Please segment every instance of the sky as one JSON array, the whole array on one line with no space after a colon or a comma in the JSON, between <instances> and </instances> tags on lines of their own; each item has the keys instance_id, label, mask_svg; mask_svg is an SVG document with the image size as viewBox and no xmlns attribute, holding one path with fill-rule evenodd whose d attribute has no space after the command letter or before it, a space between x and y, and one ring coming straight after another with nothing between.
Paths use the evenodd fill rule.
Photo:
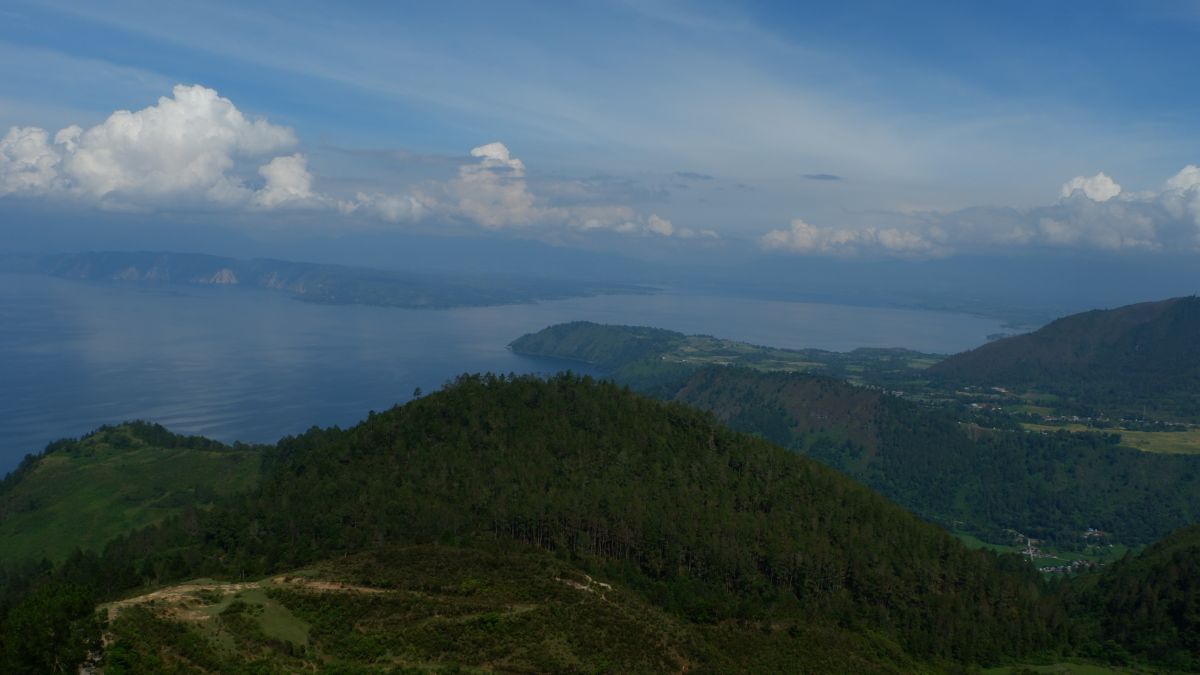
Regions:
<instances>
[{"instance_id":1,"label":"sky","mask_svg":"<svg viewBox=\"0 0 1200 675\"><path fill-rule=\"evenodd\" d=\"M1200 94L1194 72L1200 57L1200 2L1158 2L620 2L258 3L116 0L104 3L0 1L0 251L51 221L86 222L95 237L124 220L172 232L221 230L270 242L317 234L401 232L424 236L489 237L696 261L731 255L785 259L941 259L1001 252L1007 255L1179 256L1200 253Z\"/></svg>"}]
</instances>

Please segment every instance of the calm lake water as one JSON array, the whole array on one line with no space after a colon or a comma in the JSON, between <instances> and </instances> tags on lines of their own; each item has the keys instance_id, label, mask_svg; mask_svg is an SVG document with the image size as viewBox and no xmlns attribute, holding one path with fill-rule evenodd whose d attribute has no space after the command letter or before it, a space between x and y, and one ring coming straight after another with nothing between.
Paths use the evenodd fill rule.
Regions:
<instances>
[{"instance_id":1,"label":"calm lake water","mask_svg":"<svg viewBox=\"0 0 1200 675\"><path fill-rule=\"evenodd\" d=\"M132 419L154 420L177 432L202 434L224 441L268 442L315 425L348 425L409 398L416 386L429 392L463 371L549 373L565 365L518 356L505 349L512 339L552 324L572 320L648 325L778 346L847 350L864 346L894 346L946 353L977 346L1002 327L999 321L940 312L769 301L674 292L651 296L607 296L513 306L443 310L421 310L308 304L276 293L227 289L159 288L90 284L37 276L0 274L0 475L12 469L26 453L37 452L53 439L83 434L100 425Z\"/></svg>"}]
</instances>

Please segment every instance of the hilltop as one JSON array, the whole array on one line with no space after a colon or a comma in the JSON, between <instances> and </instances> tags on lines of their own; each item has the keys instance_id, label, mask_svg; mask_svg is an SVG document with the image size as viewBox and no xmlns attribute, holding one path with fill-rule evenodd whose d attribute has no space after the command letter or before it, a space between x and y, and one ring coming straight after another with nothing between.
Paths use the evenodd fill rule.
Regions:
<instances>
[{"instance_id":1,"label":"hilltop","mask_svg":"<svg viewBox=\"0 0 1200 675\"><path fill-rule=\"evenodd\" d=\"M259 448L248 446L228 446L205 438L172 434L159 425L135 422L100 429L79 439L53 442L40 454L27 456L20 466L0 482L0 560L11 562L43 558L61 562L75 548L99 550L110 538L159 521L186 508L207 506L224 496L248 490L256 483L260 461Z\"/></svg>"},{"instance_id":2,"label":"hilltop","mask_svg":"<svg viewBox=\"0 0 1200 675\"><path fill-rule=\"evenodd\" d=\"M1200 336L1200 299L1193 296L1126 306L1109 310L1095 310L1061 318L1032 333L1002 339L948 358L929 369L929 375L953 384L1002 387L1051 395L1072 404L1086 414L1097 415L1200 420L1200 351L1195 347Z\"/></svg>"},{"instance_id":3,"label":"hilltop","mask_svg":"<svg viewBox=\"0 0 1200 675\"><path fill-rule=\"evenodd\" d=\"M318 429L282 441L265 455L257 488L113 541L100 557L74 557L50 580L14 583L0 605L11 604L5 634L58 635L39 631L23 597L39 606L116 600L202 576L237 581L267 578L390 547L449 545L484 552L512 547L546 553L547 574L590 586L583 574L611 586L633 622L667 631L682 625L678 645L699 638L699 647L681 651L697 670L778 670L784 654L789 669L845 669L884 672L941 671L948 662L992 662L1048 648L1058 638L1059 618L1044 612L1041 580L1021 560L968 549L949 535L817 462L748 436L726 430L705 413L640 397L611 384L568 376L552 378L473 376L347 429ZM383 637L373 638L363 619L353 619L356 659L410 666L403 636L423 622L417 610L393 615ZM549 621L531 637L503 641L485 663L553 649L555 624ZM493 608L503 595L479 601L499 616L485 620L501 631L520 630L521 615ZM300 599L281 602L312 626L325 611ZM478 663L444 650L434 657L440 665ZM371 587L379 580L350 575L353 584ZM345 608L329 617L360 617L357 609ZM79 613L74 625L85 633L89 614ZM505 606L533 601L516 594ZM715 655L736 654L733 664Z\"/></svg>"}]
</instances>

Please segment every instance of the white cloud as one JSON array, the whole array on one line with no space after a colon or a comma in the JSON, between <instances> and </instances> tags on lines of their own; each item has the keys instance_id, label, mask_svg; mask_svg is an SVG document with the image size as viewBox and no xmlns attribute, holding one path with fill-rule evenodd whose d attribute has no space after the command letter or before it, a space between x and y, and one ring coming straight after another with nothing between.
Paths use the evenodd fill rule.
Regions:
<instances>
[{"instance_id":1,"label":"white cloud","mask_svg":"<svg viewBox=\"0 0 1200 675\"><path fill-rule=\"evenodd\" d=\"M385 221L393 223L418 221L427 215L431 209L419 196L414 194L394 195L379 193L370 193L358 192L353 202L340 202L339 209L344 213L351 213L361 210L371 214Z\"/></svg>"},{"instance_id":2,"label":"white cloud","mask_svg":"<svg viewBox=\"0 0 1200 675\"><path fill-rule=\"evenodd\" d=\"M503 167L512 169L515 175L519 177L523 176L525 168L521 160L510 157L510 151L503 143L493 142L471 149L470 156L482 158L481 166L487 168L496 168Z\"/></svg>"},{"instance_id":3,"label":"white cloud","mask_svg":"<svg viewBox=\"0 0 1200 675\"><path fill-rule=\"evenodd\" d=\"M312 177L307 168L307 161L303 154L297 153L290 156L276 157L267 164L259 168L258 172L266 181L265 187L256 192L253 199L256 205L266 208L271 208L283 205L305 205L321 200L312 190Z\"/></svg>"},{"instance_id":4,"label":"white cloud","mask_svg":"<svg viewBox=\"0 0 1200 675\"><path fill-rule=\"evenodd\" d=\"M664 236L671 236L675 231L675 227L671 221L660 217L656 214L652 214L649 218L646 226L649 231Z\"/></svg>"},{"instance_id":5,"label":"white cloud","mask_svg":"<svg viewBox=\"0 0 1200 675\"><path fill-rule=\"evenodd\" d=\"M555 210L537 206L534 197L528 190L524 175L525 168L521 160L511 157L508 148L502 143L494 142L471 149L471 156L481 158L478 163L460 166L458 177L450 182L447 188L457 203L458 211L468 219L490 229L529 226L542 222L557 215Z\"/></svg>"},{"instance_id":6,"label":"white cloud","mask_svg":"<svg viewBox=\"0 0 1200 675\"><path fill-rule=\"evenodd\" d=\"M975 207L945 213L933 212L894 215L895 224L884 227L822 227L795 220L789 229L772 230L759 239L763 248L804 253L870 253L896 255L939 255L965 251L977 251L999 247L1071 247L1112 251L1133 250L1149 251L1182 250L1200 251L1200 168L1191 164L1169 179L1161 190L1131 193L1123 192L1118 184L1103 173L1073 179L1064 185L1058 203L1027 209Z\"/></svg>"},{"instance_id":7,"label":"white cloud","mask_svg":"<svg viewBox=\"0 0 1200 675\"><path fill-rule=\"evenodd\" d=\"M1165 209L1176 217L1182 218L1190 217L1195 227L1200 228L1200 168L1195 165L1189 165L1167 181L1167 188L1160 198Z\"/></svg>"},{"instance_id":8,"label":"white cloud","mask_svg":"<svg viewBox=\"0 0 1200 675\"><path fill-rule=\"evenodd\" d=\"M295 145L296 140L290 129L270 124L264 120L249 120L227 99L206 87L177 85L173 90L173 98L161 97L156 105L136 112L117 111L100 125L72 135L73 150L64 153L63 170L72 191L98 198L114 195L136 201L172 196L202 197L215 202L232 203L249 198L249 191L232 171L236 158L262 156Z\"/></svg>"},{"instance_id":9,"label":"white cloud","mask_svg":"<svg viewBox=\"0 0 1200 675\"><path fill-rule=\"evenodd\" d=\"M266 156L297 144L292 130L260 119L247 119L230 100L203 86L176 85L170 97L161 97L156 105L134 112L123 110L112 113L104 122L88 129L73 125L56 132L53 145L47 142L48 133L38 128L14 128L5 136L0 153L0 194L16 193L39 194L63 193L107 205L147 205L169 200L198 200L230 205L249 202L268 207L311 197L311 181L301 156L275 158L259 171L268 180L264 193L256 194L245 185L236 170L237 161Z\"/></svg>"},{"instance_id":10,"label":"white cloud","mask_svg":"<svg viewBox=\"0 0 1200 675\"><path fill-rule=\"evenodd\" d=\"M762 237L761 242L765 248L803 253L821 253L852 254L869 250L874 250L903 255L939 253L939 246L917 232L891 228L842 228L814 226L800 219L793 219L788 230L772 230Z\"/></svg>"},{"instance_id":11,"label":"white cloud","mask_svg":"<svg viewBox=\"0 0 1200 675\"><path fill-rule=\"evenodd\" d=\"M0 196L11 194L44 194L55 188L59 181L57 166L59 162L59 156L49 144L47 131L32 127L12 127L0 141Z\"/></svg>"},{"instance_id":12,"label":"white cloud","mask_svg":"<svg viewBox=\"0 0 1200 675\"><path fill-rule=\"evenodd\" d=\"M36 127L13 127L0 141L0 195L67 197L109 208L167 209L180 205L205 204L227 209L261 210L307 208L335 210L348 217L354 214L393 223L412 223L420 221L471 223L489 229L518 229L536 235L554 236L557 231L602 231L681 238L712 237L715 233L680 227L655 213L644 217L626 205L609 203L613 198L580 182L563 191L564 180L530 184L524 163L499 141L471 148L472 161L461 164L455 177L400 187L353 190L353 197L332 195L318 190L304 153L278 154L298 144L291 129L246 116L228 99L207 87L178 85L154 105L135 111L116 111L98 125L86 129L73 124L53 134Z\"/></svg>"},{"instance_id":13,"label":"white cloud","mask_svg":"<svg viewBox=\"0 0 1200 675\"><path fill-rule=\"evenodd\" d=\"M1103 202L1118 196L1121 192L1121 186L1102 172L1090 177L1077 176L1066 183L1061 187L1061 197L1069 198L1077 191L1081 191L1086 197L1094 201Z\"/></svg>"}]
</instances>

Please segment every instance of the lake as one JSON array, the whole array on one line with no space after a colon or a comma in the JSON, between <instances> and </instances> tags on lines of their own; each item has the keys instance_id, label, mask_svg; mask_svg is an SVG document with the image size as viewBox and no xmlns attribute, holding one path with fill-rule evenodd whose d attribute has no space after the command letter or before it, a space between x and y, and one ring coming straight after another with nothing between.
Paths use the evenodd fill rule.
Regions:
<instances>
[{"instance_id":1,"label":"lake","mask_svg":"<svg viewBox=\"0 0 1200 675\"><path fill-rule=\"evenodd\" d=\"M409 398L416 386L430 392L463 371L550 373L568 365L514 355L505 346L515 338L554 323L577 320L653 326L783 347L847 350L859 347L903 347L946 354L976 346L1004 328L998 320L931 311L769 301L671 291L651 296L606 296L497 307L424 310L308 304L268 291L184 287L158 288L84 283L40 276L0 274L0 475L13 469L25 454L38 451L53 439L78 436L104 424L139 418L158 422L177 432L201 434L224 441L269 442L315 425L348 425Z\"/></svg>"}]
</instances>

